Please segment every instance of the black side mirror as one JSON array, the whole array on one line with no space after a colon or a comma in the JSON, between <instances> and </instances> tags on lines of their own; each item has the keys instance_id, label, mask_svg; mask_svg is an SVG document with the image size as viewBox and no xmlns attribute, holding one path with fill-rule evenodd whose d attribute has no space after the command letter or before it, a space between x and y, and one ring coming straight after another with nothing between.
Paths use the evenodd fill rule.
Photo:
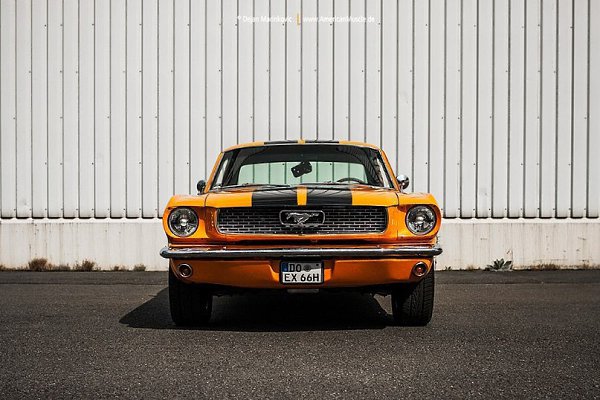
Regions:
<instances>
[{"instance_id":1,"label":"black side mirror","mask_svg":"<svg viewBox=\"0 0 600 400\"><path fill-rule=\"evenodd\" d=\"M199 182L198 180L197 187L198 195L202 194L203 193L206 186L206 181L202 180L200 180Z\"/></svg>"},{"instance_id":2,"label":"black side mirror","mask_svg":"<svg viewBox=\"0 0 600 400\"><path fill-rule=\"evenodd\" d=\"M401 191L403 191L408 187L410 183L410 179L407 176L403 175L399 175L397 178Z\"/></svg>"}]
</instances>

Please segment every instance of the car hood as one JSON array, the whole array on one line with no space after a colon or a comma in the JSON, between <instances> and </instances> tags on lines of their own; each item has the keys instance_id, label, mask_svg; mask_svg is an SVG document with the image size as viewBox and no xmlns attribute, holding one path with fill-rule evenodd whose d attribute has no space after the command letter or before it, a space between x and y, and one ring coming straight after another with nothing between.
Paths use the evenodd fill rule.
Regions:
<instances>
[{"instance_id":1,"label":"car hood","mask_svg":"<svg viewBox=\"0 0 600 400\"><path fill-rule=\"evenodd\" d=\"M238 207L285 206L304 206L341 205L370 206L393 206L398 205L398 196L394 189L377 188L363 185L334 186L326 185L312 185L308 186L301 185L297 186L281 188L265 187L248 187L225 189L206 193L205 206L215 208Z\"/></svg>"}]
</instances>

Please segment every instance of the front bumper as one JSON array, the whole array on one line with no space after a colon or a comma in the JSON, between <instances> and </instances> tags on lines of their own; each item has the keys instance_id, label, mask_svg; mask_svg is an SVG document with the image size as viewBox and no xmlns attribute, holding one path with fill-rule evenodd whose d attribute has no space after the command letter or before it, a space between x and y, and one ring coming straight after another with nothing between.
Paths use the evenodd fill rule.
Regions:
<instances>
[{"instance_id":1,"label":"front bumper","mask_svg":"<svg viewBox=\"0 0 600 400\"><path fill-rule=\"evenodd\" d=\"M189 260L198 259L255 259L259 258L266 259L291 257L296 258L313 258L317 257L324 258L358 258L362 259L377 258L431 258L442 253L442 247L436 246L365 246L349 248L345 247L300 247L278 248L245 248L241 247L229 248L225 246L200 246L185 248L176 248L164 247L159 254L164 258Z\"/></svg>"},{"instance_id":2,"label":"front bumper","mask_svg":"<svg viewBox=\"0 0 600 400\"><path fill-rule=\"evenodd\" d=\"M185 282L221 285L240 288L281 289L291 287L280 283L280 266L282 260L317 259L323 262L324 282L320 284L292 287L297 288L309 287L314 288L354 288L417 281L421 279L412 273L413 268L417 262L424 262L429 272L433 265L433 257L440 254L443 250L438 246L359 245L350 248L341 246L319 247L265 247L235 246L199 246L191 248L164 248L161 252L162 256L170 259L170 266L178 278ZM184 277L179 274L177 267L182 264L188 264L193 270L192 276Z\"/></svg>"}]
</instances>

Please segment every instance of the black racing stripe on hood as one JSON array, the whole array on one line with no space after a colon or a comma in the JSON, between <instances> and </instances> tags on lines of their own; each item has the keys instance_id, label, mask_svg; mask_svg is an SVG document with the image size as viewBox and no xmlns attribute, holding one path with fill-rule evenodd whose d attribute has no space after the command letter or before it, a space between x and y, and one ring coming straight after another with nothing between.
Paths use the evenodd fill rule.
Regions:
<instances>
[{"instance_id":1,"label":"black racing stripe on hood","mask_svg":"<svg viewBox=\"0 0 600 400\"><path fill-rule=\"evenodd\" d=\"M352 205L352 194L351 190L330 189L316 188L308 189L307 196L307 205Z\"/></svg>"},{"instance_id":2,"label":"black racing stripe on hood","mask_svg":"<svg viewBox=\"0 0 600 400\"><path fill-rule=\"evenodd\" d=\"M297 193L296 188L284 188L286 189L268 190L257 190L252 193L252 207L269 206L297 206Z\"/></svg>"}]
</instances>

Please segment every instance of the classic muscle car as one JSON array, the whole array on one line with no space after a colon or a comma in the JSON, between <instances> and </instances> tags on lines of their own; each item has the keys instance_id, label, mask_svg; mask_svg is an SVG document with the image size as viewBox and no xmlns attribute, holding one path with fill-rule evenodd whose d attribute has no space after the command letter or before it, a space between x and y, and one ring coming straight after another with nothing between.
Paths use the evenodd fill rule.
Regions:
<instances>
[{"instance_id":1,"label":"classic muscle car","mask_svg":"<svg viewBox=\"0 0 600 400\"><path fill-rule=\"evenodd\" d=\"M374 146L358 142L301 140L252 143L231 147L220 154L209 179L198 183L198 195L178 195L171 199L164 212L163 223L169 245L161 250L161 255L170 260L169 277L170 316L177 325L192 326L206 324L210 319L213 296L252 290L282 290L291 293L325 290L352 290L376 294L391 295L394 321L403 325L425 325L431 320L434 297L434 257L442 253L436 238L442 215L432 194L404 193L410 181L402 175L396 179L384 152Z\"/></svg>"}]
</instances>

